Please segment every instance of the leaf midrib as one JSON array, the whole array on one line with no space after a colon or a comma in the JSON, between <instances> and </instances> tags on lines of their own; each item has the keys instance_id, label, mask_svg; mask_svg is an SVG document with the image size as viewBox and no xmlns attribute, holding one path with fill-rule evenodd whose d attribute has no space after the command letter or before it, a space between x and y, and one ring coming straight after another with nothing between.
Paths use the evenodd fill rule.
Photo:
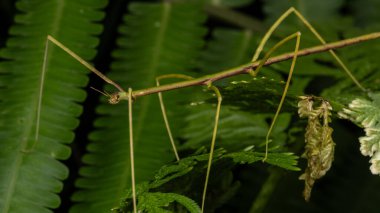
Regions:
<instances>
[{"instance_id":1,"label":"leaf midrib","mask_svg":"<svg viewBox=\"0 0 380 213\"><path fill-rule=\"evenodd\" d=\"M171 5L170 3L164 2L163 5L163 10L162 17L160 21L160 29L157 35L156 40L156 44L153 49L153 53L152 62L147 66L147 70L149 70L151 75L146 78L154 80L157 75L157 69L159 62L160 54L162 49L164 37L167 27L170 13ZM141 134L142 134L146 116L151 101L149 96L146 100L142 101L141 105L141 109L137 117L139 121L135 129L134 134L134 142L138 142ZM131 175L130 170L131 172L131 165L129 164L126 168L124 177L130 177ZM123 186L118 189L122 189L121 190L125 189L129 182L124 181ZM124 180L129 180L129 178L124 178Z\"/></svg>"},{"instance_id":2,"label":"leaf midrib","mask_svg":"<svg viewBox=\"0 0 380 213\"><path fill-rule=\"evenodd\" d=\"M0 212L9 212L9 210L11 206L11 198L12 198L14 194L15 188L20 171L24 156L29 153L25 153L20 150L16 155L17 156L15 161L13 165L12 174L8 177L10 178L10 182L8 185L7 189L3 191L7 192L4 199L4 203L3 208ZM29 113L29 117L28 121L31 121L26 127L23 135L21 138L23 139L21 143L21 147L24 151L27 147L28 142L32 131L34 130L32 121L35 121L35 119L33 119L35 115L34 113ZM56 9L55 17L53 22L53 29L50 33L55 34L58 33L60 20L61 20L63 15L64 1L58 1ZM37 110L38 102L35 103L37 104L33 104L35 110L31 110L30 112L36 112Z\"/></svg>"}]
</instances>

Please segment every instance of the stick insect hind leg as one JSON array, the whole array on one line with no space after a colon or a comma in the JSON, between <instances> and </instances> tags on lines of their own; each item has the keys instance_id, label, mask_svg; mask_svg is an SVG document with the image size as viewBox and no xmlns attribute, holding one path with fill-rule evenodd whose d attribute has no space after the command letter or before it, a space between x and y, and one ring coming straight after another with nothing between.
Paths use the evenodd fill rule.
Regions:
<instances>
[{"instance_id":1,"label":"stick insect hind leg","mask_svg":"<svg viewBox=\"0 0 380 213\"><path fill-rule=\"evenodd\" d=\"M277 19L273 25L269 29L264 36L255 52L251 62L256 62L259 56L262 51L264 46L272 34L278 27L289 15L293 13L297 16L322 44L326 44L326 42L320 34L316 30L306 19L300 12L293 7L291 7ZM295 60L296 56L297 58L298 47L296 47L295 56L293 59L291 67L283 94L275 115L272 121L269 129L266 136L266 149L265 154L264 161L267 159L268 151L269 138L274 126L276 120L278 116L285 98L292 74L294 68ZM363 91L367 91L354 76L352 73L343 62L340 58L335 52L334 50L329 50L330 53L344 71L354 83L358 87ZM256 75L262 66L261 63L258 68L254 71L249 74ZM267 59L267 56L263 57ZM266 62L266 59L262 60ZM271 52L272 49L268 51Z\"/></svg>"},{"instance_id":2,"label":"stick insect hind leg","mask_svg":"<svg viewBox=\"0 0 380 213\"><path fill-rule=\"evenodd\" d=\"M222 99L221 93L217 87L212 85L212 81L205 83L208 89L213 91L215 94L217 98L217 106L216 110L215 117L213 132L211 142L208 162L205 181L202 195L202 199L201 212L204 212L204 210L208 184L211 168L217 133L218 126ZM162 94L159 92L158 94L161 108L167 131L176 156L177 160L179 160L179 156L176 150L174 139L173 139L169 123L167 117L165 107L163 100ZM159 81L163 79L172 78L177 78L189 80L193 79L192 77L180 74L168 74L170 75L165 75L157 77L156 82L158 87L160 85Z\"/></svg>"}]
</instances>

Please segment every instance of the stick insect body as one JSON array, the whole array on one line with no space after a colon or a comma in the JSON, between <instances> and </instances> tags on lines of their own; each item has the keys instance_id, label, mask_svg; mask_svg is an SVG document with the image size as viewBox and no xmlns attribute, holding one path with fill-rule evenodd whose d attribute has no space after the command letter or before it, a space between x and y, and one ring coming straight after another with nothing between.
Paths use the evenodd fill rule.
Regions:
<instances>
[{"instance_id":1,"label":"stick insect body","mask_svg":"<svg viewBox=\"0 0 380 213\"><path fill-rule=\"evenodd\" d=\"M177 74L160 76L156 78L157 86L146 89L132 91L132 88L126 91L116 83L107 77L64 45L51 36L47 35L45 54L41 78L41 91L43 87L43 77L46 71L46 52L50 41L59 47L105 81L115 87L119 91L111 94L97 90L97 91L108 97L109 104L116 104L123 100L129 101L128 107L130 134L130 154L133 203L134 212L137 212L137 202L135 186L134 169L133 146L132 102L136 100L138 97L156 93L158 94L166 128L177 160L181 159L176 149L174 140L172 136L163 101L162 92L197 85L201 85L205 86L216 94L218 102L215 115L214 128L212 136L211 145L202 198L202 213L205 207L205 203L207 188L215 144L222 98L219 90L216 86L212 86L213 82L226 78L240 74L249 74L255 77L263 66L282 61L292 59L292 63L289 72L286 84L278 107L267 134L265 143L266 147L265 161L267 157L268 151L269 138L284 101L295 66L296 61L298 56L302 56L325 51L329 51L341 67L352 80L362 91L366 89L361 85L347 68L339 57L335 53L333 49L339 48L368 40L375 39L380 37L380 33L374 33L333 43L327 44L325 41L304 17L295 8L290 8L275 22L265 35L256 50L251 62L219 73L198 78ZM280 25L282 21L293 13L303 22L322 44L322 45L302 50L299 50L301 33L297 32L287 37L278 43L267 52L262 60L258 60L264 46L275 29ZM270 58L273 52L285 43L296 38L295 48L293 52L288 53ZM36 135L38 136L39 120L41 108L42 91L40 93L36 124ZM185 79L182 81L164 85L160 85L160 80L171 78Z\"/></svg>"}]
</instances>

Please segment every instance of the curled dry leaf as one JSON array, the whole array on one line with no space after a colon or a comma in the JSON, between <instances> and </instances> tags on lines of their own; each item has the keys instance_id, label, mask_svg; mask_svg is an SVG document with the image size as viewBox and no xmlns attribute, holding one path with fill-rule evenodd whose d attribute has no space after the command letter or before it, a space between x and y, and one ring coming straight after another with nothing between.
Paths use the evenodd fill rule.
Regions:
<instances>
[{"instance_id":1,"label":"curled dry leaf","mask_svg":"<svg viewBox=\"0 0 380 213\"><path fill-rule=\"evenodd\" d=\"M308 118L308 122L305 135L305 151L302 156L308 160L306 171L300 177L301 180L305 180L305 188L303 194L306 201L310 200L311 190L316 180L324 176L331 166L334 156L334 150L335 144L332 139L332 135L333 129L329 126L332 108L329 102L320 98L309 96L300 96L301 99L298 104L298 113L301 118Z\"/></svg>"}]
</instances>

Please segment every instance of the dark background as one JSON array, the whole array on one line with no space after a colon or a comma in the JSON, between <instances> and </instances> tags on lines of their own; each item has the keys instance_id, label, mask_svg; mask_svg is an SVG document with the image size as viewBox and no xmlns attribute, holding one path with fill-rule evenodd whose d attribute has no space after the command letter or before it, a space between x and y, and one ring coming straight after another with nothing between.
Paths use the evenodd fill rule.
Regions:
<instances>
[{"instance_id":1,"label":"dark background","mask_svg":"<svg viewBox=\"0 0 380 213\"><path fill-rule=\"evenodd\" d=\"M334 163L332 170L321 180L317 184L313 192L311 202L307 203L302 200L301 193L303 189L303 183L296 178L300 175L291 172L284 174L281 181L287 184L281 184L276 189L271 200L271 205L266 208L265 212L277 212L278 206L282 206L283 212L380 212L380 208L378 204L380 200L380 177L372 175L369 170L368 158L361 155L359 150L358 137L363 134L361 129L348 122L340 121L332 123L335 129L334 137L339 138L344 138L336 148L336 153L337 159ZM67 207L70 206L70 197L74 189L74 181L81 163L80 159L85 151L85 144L82 142L87 140L87 135L92 129L92 123L95 116L94 107L100 95L90 90L90 93L84 105L85 110L81 117L81 123L76 132L77 134L75 142L71 144L73 151L72 157L64 163L70 167L70 177L66 180L64 189L61 194L62 206L54 212L67 212ZM93 62L98 69L107 72L111 61L110 53L115 45L115 39L117 35L116 27L121 21L122 16L127 10L127 6L130 1L122 0L111 0L106 9L107 15L103 22L105 27L102 35L98 53ZM13 22L13 18L16 12L13 0L0 0L0 48L5 46L8 31ZM254 3L236 10L248 14L252 14L259 20L263 20L265 16L262 10L262 1L255 1ZM255 175L251 173L243 165L235 170L236 175L240 177L242 184L250 185L250 178ZM206 24L211 27L218 26L229 26L229 25L217 19L209 18ZM103 81L92 74L90 86L97 88L102 88ZM345 7L342 7L341 14L350 14L349 0ZM245 199L249 200L253 199L252 195L247 197L235 196L237 202Z\"/></svg>"}]
</instances>

